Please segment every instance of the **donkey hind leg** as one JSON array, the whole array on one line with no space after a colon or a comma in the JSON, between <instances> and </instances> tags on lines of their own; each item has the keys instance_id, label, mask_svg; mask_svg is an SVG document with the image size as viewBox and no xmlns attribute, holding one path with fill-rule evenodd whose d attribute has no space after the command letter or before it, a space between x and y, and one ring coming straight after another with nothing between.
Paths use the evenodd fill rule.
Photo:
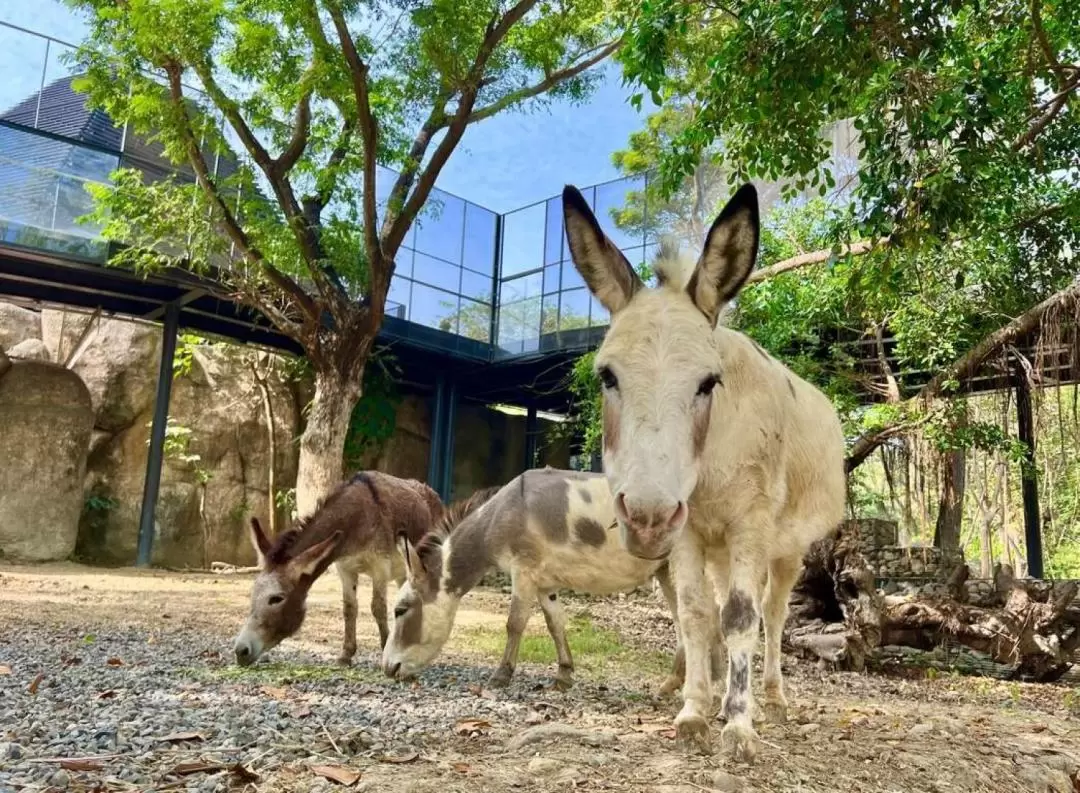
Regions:
<instances>
[{"instance_id":1,"label":"donkey hind leg","mask_svg":"<svg viewBox=\"0 0 1080 793\"><path fill-rule=\"evenodd\" d=\"M781 640L788 613L788 605L790 594L801 572L802 566L801 557L774 560L770 563L768 584L763 609L765 637L764 677L764 712L767 720L774 723L783 723L786 719L788 703L785 697L781 669Z\"/></svg>"},{"instance_id":2,"label":"donkey hind leg","mask_svg":"<svg viewBox=\"0 0 1080 793\"><path fill-rule=\"evenodd\" d=\"M752 761L760 748L760 740L752 725L753 700L750 683L751 663L760 631L762 601L767 576L768 564L752 538L749 543L741 542L731 547L731 577L721 613L721 622L728 654L727 688L723 702L721 716L727 721L721 736L724 747L739 760ZM770 532L764 530L752 531L755 537L769 536Z\"/></svg>"},{"instance_id":3,"label":"donkey hind leg","mask_svg":"<svg viewBox=\"0 0 1080 793\"><path fill-rule=\"evenodd\" d=\"M555 688L560 691L569 690L573 685L574 666L566 633L566 613L556 592L539 592L537 599L544 615L546 624L555 646L557 656L558 670L555 680Z\"/></svg>"},{"instance_id":4,"label":"donkey hind leg","mask_svg":"<svg viewBox=\"0 0 1080 793\"><path fill-rule=\"evenodd\" d=\"M512 577L512 591L510 609L507 622L507 641L503 656L498 667L489 679L488 685L493 688L507 686L512 678L516 665L522 636L529 619L533 603L536 597L536 590L532 583L514 573Z\"/></svg>"},{"instance_id":5,"label":"donkey hind leg","mask_svg":"<svg viewBox=\"0 0 1080 793\"><path fill-rule=\"evenodd\" d=\"M344 637L342 650L337 662L343 666L349 666L357 649L356 626L358 613L357 590L359 571L355 563L351 560L341 560L334 564L340 578L342 589L344 629Z\"/></svg>"},{"instance_id":6,"label":"donkey hind leg","mask_svg":"<svg viewBox=\"0 0 1080 793\"><path fill-rule=\"evenodd\" d=\"M391 564L386 560L380 560L373 563L369 572L372 582L372 594L370 608L378 629L380 640L380 650L384 649L389 635L387 615L387 590L389 581L392 576Z\"/></svg>"},{"instance_id":7,"label":"donkey hind leg","mask_svg":"<svg viewBox=\"0 0 1080 793\"><path fill-rule=\"evenodd\" d=\"M665 697L672 695L682 687L685 679L685 652L682 641L676 593L668 565L664 563L656 572L654 576L660 587L665 600L671 613L675 629L676 643L672 671L661 686L658 692L660 696Z\"/></svg>"}]
</instances>

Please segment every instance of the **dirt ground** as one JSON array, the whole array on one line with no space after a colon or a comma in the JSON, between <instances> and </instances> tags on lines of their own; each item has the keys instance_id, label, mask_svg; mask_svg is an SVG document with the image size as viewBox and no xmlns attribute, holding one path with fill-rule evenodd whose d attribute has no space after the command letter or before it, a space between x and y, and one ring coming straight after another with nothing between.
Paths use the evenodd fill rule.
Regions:
<instances>
[{"instance_id":1,"label":"dirt ground","mask_svg":"<svg viewBox=\"0 0 1080 793\"><path fill-rule=\"evenodd\" d=\"M311 769L318 764L344 767L351 789L409 791L551 791L568 789L684 793L699 791L987 791L1080 791L1080 689L917 673L903 677L838 673L786 656L785 673L792 708L786 725L757 724L764 748L754 765L737 763L720 753L707 757L686 755L677 748L671 724L680 702L655 695L670 661L671 627L658 596L639 595L603 600L567 599L568 612L600 637L618 636L618 646L597 638L578 663L578 684L565 695L550 688L554 664L525 655L510 690L492 691L452 677L433 684L441 667L467 667L486 674L498 659L508 597L489 589L467 595L446 651L409 691L411 698L431 696L484 704L484 717L431 726L410 754L396 755L356 749L331 732L297 756L248 753L238 758L259 780L219 770L218 787L193 787L195 775L165 776L138 789L321 790L339 786ZM239 671L230 664L230 641L246 615L251 576L93 569L66 565L0 568L0 690L29 698L30 672L9 659L24 657L16 643L28 635L59 643L86 632L107 649L110 635L125 630L142 630L164 646L197 635L211 648L156 680L162 690L202 688L204 699L222 695L281 699L294 710L348 706L349 699L383 699L391 711L404 688L381 677L376 667L376 634L367 607L370 591L361 584L359 634L362 651L348 674L333 667L342 634L337 576L327 575L314 586L303 631L274 652L273 671ZM125 789L114 772L126 762L155 763L146 753L129 759L121 752L69 775L70 789ZM334 685L314 700L310 693L320 687L289 674L288 663L301 655L325 666L324 679ZM65 674L60 655L42 660L40 676ZM192 751L209 766L233 761L196 746ZM535 613L529 632L543 638L543 619ZM516 706L501 712L494 708L504 698ZM4 790L4 758L0 756L0 791ZM760 695L759 664L754 675L755 692ZM537 637L533 647L548 647L551 641ZM206 675L192 677L192 667L205 667ZM721 723L713 723L717 749ZM59 763L59 758L38 757L36 761Z\"/></svg>"}]
</instances>

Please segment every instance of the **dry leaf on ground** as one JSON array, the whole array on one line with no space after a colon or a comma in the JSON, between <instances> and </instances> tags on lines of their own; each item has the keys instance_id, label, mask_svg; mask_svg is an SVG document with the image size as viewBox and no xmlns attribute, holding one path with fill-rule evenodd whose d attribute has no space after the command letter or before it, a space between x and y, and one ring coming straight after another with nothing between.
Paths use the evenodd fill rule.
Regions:
<instances>
[{"instance_id":1,"label":"dry leaf on ground","mask_svg":"<svg viewBox=\"0 0 1080 793\"><path fill-rule=\"evenodd\" d=\"M266 695L278 700L283 700L287 698L289 694L289 690L284 687L278 687L263 685L260 690Z\"/></svg>"},{"instance_id":2,"label":"dry leaf on ground","mask_svg":"<svg viewBox=\"0 0 1080 793\"><path fill-rule=\"evenodd\" d=\"M0 676L12 675L12 671L10 666L0 664Z\"/></svg>"},{"instance_id":3,"label":"dry leaf on ground","mask_svg":"<svg viewBox=\"0 0 1080 793\"><path fill-rule=\"evenodd\" d=\"M461 774L468 774L472 767L468 764L463 762L457 762L452 764L452 768L457 772Z\"/></svg>"},{"instance_id":4,"label":"dry leaf on ground","mask_svg":"<svg viewBox=\"0 0 1080 793\"><path fill-rule=\"evenodd\" d=\"M198 773L222 771L225 767L219 764L200 761L193 761L178 764L168 773L179 776L186 776Z\"/></svg>"},{"instance_id":5,"label":"dry leaf on ground","mask_svg":"<svg viewBox=\"0 0 1080 793\"><path fill-rule=\"evenodd\" d=\"M42 681L44 680L45 676L43 673L39 673L32 681L29 686L28 690L31 695L36 695Z\"/></svg>"},{"instance_id":6,"label":"dry leaf on ground","mask_svg":"<svg viewBox=\"0 0 1080 793\"><path fill-rule=\"evenodd\" d=\"M201 734L196 732L184 732L180 733L176 733L165 736L158 739L159 742L169 742L204 741L205 737Z\"/></svg>"},{"instance_id":7,"label":"dry leaf on ground","mask_svg":"<svg viewBox=\"0 0 1080 793\"><path fill-rule=\"evenodd\" d=\"M123 661L119 658L113 657L106 660L108 666L118 667L125 665Z\"/></svg>"},{"instance_id":8,"label":"dry leaf on ground","mask_svg":"<svg viewBox=\"0 0 1080 793\"><path fill-rule=\"evenodd\" d=\"M110 699L115 697L117 693L115 690L106 690L100 692L97 696L98 699Z\"/></svg>"},{"instance_id":9,"label":"dry leaf on ground","mask_svg":"<svg viewBox=\"0 0 1080 793\"><path fill-rule=\"evenodd\" d=\"M455 730L457 734L467 736L484 734L491 726L490 722L482 719L466 719L458 722L455 726Z\"/></svg>"},{"instance_id":10,"label":"dry leaf on ground","mask_svg":"<svg viewBox=\"0 0 1080 793\"><path fill-rule=\"evenodd\" d=\"M412 762L419 758L419 752L415 751L410 751L400 755L393 756L389 755L385 755L381 758L381 762L395 764L403 764Z\"/></svg>"},{"instance_id":11,"label":"dry leaf on ground","mask_svg":"<svg viewBox=\"0 0 1080 793\"><path fill-rule=\"evenodd\" d=\"M356 783L361 777L361 773L349 767L337 765L318 765L316 766L311 766L310 770L317 775L346 786L350 786Z\"/></svg>"}]
</instances>

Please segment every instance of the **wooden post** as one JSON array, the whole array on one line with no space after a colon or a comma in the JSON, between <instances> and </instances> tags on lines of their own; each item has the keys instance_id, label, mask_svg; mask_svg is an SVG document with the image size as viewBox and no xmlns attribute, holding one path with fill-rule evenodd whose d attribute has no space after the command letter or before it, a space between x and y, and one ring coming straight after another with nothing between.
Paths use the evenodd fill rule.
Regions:
<instances>
[{"instance_id":1,"label":"wooden post","mask_svg":"<svg viewBox=\"0 0 1080 793\"><path fill-rule=\"evenodd\" d=\"M1021 482L1025 533L1028 576L1032 578L1043 578L1043 563L1037 476L1035 460L1035 439L1030 388L1027 376L1018 362L1014 370L1014 379L1017 402L1018 438L1026 445L1021 473Z\"/></svg>"}]
</instances>

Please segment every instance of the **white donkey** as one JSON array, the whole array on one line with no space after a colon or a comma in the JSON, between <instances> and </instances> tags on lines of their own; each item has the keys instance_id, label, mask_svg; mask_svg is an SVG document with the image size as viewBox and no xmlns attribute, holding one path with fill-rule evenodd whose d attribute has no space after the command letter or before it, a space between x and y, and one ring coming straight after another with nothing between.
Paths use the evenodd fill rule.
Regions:
<instances>
[{"instance_id":1,"label":"white donkey","mask_svg":"<svg viewBox=\"0 0 1080 793\"><path fill-rule=\"evenodd\" d=\"M722 706L723 744L739 758L752 759L760 745L753 727L750 670L763 614L765 627L764 695L766 716L774 721L787 718L780 663L781 632L787 617L788 599L810 544L834 530L843 516L845 499L844 438L834 407L821 391L798 377L744 335L717 324L722 308L737 295L755 264L759 235L758 199L752 184L738 190L713 224L697 264L672 257L658 263L658 288L646 288L618 248L606 237L582 195L570 185L563 192L566 232L574 262L593 294L611 312L612 321L594 362L603 390L603 459L626 549L645 559L668 559L676 590L686 666L682 709L674 721L681 744L710 753L711 696L709 650L716 630L706 572L713 574L722 604L720 626L728 655L727 687Z\"/></svg>"},{"instance_id":2,"label":"white donkey","mask_svg":"<svg viewBox=\"0 0 1080 793\"><path fill-rule=\"evenodd\" d=\"M558 667L555 685L563 691L573 683L573 662L566 636L566 619L557 591L563 588L600 595L630 590L656 577L673 612L676 600L663 560L643 560L625 551L617 535L612 495L604 475L548 468L526 471L502 487L482 492L460 504L451 506L438 526L415 545L406 537L399 538L399 549L405 558L407 578L397 597L392 628L383 653L383 670L392 678L405 679L416 675L436 658L450 634L461 598L494 566L512 576L512 592L505 652L488 685L508 685L515 669L520 643L534 601L538 601L556 648ZM682 685L683 661L677 616L674 612L677 646L673 672L660 691L668 694ZM713 647L713 663L720 669L721 647Z\"/></svg>"}]
</instances>

